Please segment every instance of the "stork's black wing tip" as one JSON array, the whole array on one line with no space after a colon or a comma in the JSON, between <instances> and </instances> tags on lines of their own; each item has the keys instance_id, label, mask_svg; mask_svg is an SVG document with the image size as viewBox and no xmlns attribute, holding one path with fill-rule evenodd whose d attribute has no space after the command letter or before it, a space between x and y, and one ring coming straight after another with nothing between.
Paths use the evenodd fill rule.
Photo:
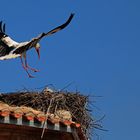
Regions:
<instances>
[{"instance_id":1,"label":"stork's black wing tip","mask_svg":"<svg viewBox=\"0 0 140 140\"><path fill-rule=\"evenodd\" d=\"M57 27L46 33L42 35L41 34L41 38L45 36L53 34L63 29L70 23L73 18L73 16L76 14L72 13L71 13L69 17L65 23Z\"/></svg>"},{"instance_id":2,"label":"stork's black wing tip","mask_svg":"<svg viewBox=\"0 0 140 140\"><path fill-rule=\"evenodd\" d=\"M2 21L0 21L0 32L2 32Z\"/></svg>"},{"instance_id":3,"label":"stork's black wing tip","mask_svg":"<svg viewBox=\"0 0 140 140\"><path fill-rule=\"evenodd\" d=\"M5 32L5 24L4 22L3 29L4 34Z\"/></svg>"},{"instance_id":4,"label":"stork's black wing tip","mask_svg":"<svg viewBox=\"0 0 140 140\"><path fill-rule=\"evenodd\" d=\"M0 21L0 32L5 33L5 22L3 25L3 21Z\"/></svg>"},{"instance_id":5,"label":"stork's black wing tip","mask_svg":"<svg viewBox=\"0 0 140 140\"><path fill-rule=\"evenodd\" d=\"M76 13L71 13L70 17L69 18L65 24L66 26L70 23L73 18L75 14Z\"/></svg>"},{"instance_id":6,"label":"stork's black wing tip","mask_svg":"<svg viewBox=\"0 0 140 140\"><path fill-rule=\"evenodd\" d=\"M74 17L75 13L71 13L70 18L72 19Z\"/></svg>"},{"instance_id":7,"label":"stork's black wing tip","mask_svg":"<svg viewBox=\"0 0 140 140\"><path fill-rule=\"evenodd\" d=\"M75 14L76 13L72 13L70 14L74 16Z\"/></svg>"},{"instance_id":8,"label":"stork's black wing tip","mask_svg":"<svg viewBox=\"0 0 140 140\"><path fill-rule=\"evenodd\" d=\"M3 23L3 21L0 21L0 25L4 24Z\"/></svg>"},{"instance_id":9,"label":"stork's black wing tip","mask_svg":"<svg viewBox=\"0 0 140 140\"><path fill-rule=\"evenodd\" d=\"M58 27L57 28L63 29L64 28L70 23L73 18L75 14L73 13L72 12L68 19L65 23Z\"/></svg>"}]
</instances>

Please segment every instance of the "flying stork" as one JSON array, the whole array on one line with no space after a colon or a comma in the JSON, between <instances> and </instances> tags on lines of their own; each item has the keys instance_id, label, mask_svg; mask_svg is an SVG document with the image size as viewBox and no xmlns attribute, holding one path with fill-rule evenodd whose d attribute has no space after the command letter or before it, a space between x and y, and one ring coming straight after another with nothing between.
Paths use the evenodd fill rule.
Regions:
<instances>
[{"instance_id":1,"label":"flying stork","mask_svg":"<svg viewBox=\"0 0 140 140\"><path fill-rule=\"evenodd\" d=\"M40 58L40 45L39 43L42 38L50 35L56 33L56 32L61 30L65 28L71 21L74 15L75 14L71 14L67 21L63 24L53 29L46 33L42 33L38 36L34 38L33 38L29 41L24 42L20 42L20 43L15 41L11 38L5 33L5 23L3 24L1 20L0 25L0 60L5 60L20 57L22 65L22 66L27 73L30 78L34 78L33 77L28 71L29 69L33 71L34 72L38 72L38 70L30 67L27 63L26 55L26 51L30 50L31 48L35 48L35 49L37 53L39 58ZM24 62L23 60L24 58Z\"/></svg>"}]
</instances>

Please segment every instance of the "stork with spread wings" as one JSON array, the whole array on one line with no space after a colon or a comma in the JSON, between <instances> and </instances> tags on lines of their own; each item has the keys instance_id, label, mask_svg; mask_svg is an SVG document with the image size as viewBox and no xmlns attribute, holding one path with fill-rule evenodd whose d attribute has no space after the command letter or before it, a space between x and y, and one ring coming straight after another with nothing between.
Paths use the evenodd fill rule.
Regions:
<instances>
[{"instance_id":1,"label":"stork with spread wings","mask_svg":"<svg viewBox=\"0 0 140 140\"><path fill-rule=\"evenodd\" d=\"M38 37L34 38L29 41L24 42L20 42L20 43L15 41L10 37L6 34L5 29L5 24L3 24L1 20L0 25L0 60L4 60L9 59L20 57L22 65L24 69L27 73L30 78L34 78L33 77L28 71L29 69L35 72L39 71L38 70L33 68L28 65L26 57L26 52L32 48L36 48L35 49L37 53L39 58L40 58L40 45L39 43L42 38L48 36L57 32L65 28L71 21L74 15L75 14L71 14L67 21L63 24L57 27L46 33L41 33ZM23 60L24 58L24 62Z\"/></svg>"}]
</instances>

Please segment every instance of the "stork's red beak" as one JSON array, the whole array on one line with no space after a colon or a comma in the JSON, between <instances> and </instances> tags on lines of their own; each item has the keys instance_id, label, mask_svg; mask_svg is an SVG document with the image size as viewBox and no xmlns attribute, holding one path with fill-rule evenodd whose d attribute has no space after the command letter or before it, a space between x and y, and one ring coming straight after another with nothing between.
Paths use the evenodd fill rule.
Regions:
<instances>
[{"instance_id":1,"label":"stork's red beak","mask_svg":"<svg viewBox=\"0 0 140 140\"><path fill-rule=\"evenodd\" d=\"M40 49L38 48L36 48L36 51L38 55L39 60L40 58Z\"/></svg>"}]
</instances>

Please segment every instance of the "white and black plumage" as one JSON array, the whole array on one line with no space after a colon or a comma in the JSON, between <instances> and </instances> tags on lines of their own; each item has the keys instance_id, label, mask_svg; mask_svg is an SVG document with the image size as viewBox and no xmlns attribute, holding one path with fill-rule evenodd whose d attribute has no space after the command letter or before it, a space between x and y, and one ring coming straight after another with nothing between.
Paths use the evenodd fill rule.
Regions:
<instances>
[{"instance_id":1,"label":"white and black plumage","mask_svg":"<svg viewBox=\"0 0 140 140\"><path fill-rule=\"evenodd\" d=\"M58 31L59 31L65 28L71 21L74 15L75 14L71 14L67 21L63 24L46 33L43 33L38 36L39 37L34 38L29 41L19 43L15 41L8 36L5 31L5 23L4 25L1 21L0 24L0 60L5 60L19 57L21 58L21 62L23 67L26 71L29 77L34 77L29 74L28 69L32 70L32 71L36 72L39 71L35 69L30 67L29 65L28 67L26 56L26 51L30 50L31 48L35 48L39 57L40 57L40 53L39 51L40 45L39 43L42 38L46 36L48 36L57 32ZM24 58L25 62L23 62L22 58Z\"/></svg>"}]
</instances>

